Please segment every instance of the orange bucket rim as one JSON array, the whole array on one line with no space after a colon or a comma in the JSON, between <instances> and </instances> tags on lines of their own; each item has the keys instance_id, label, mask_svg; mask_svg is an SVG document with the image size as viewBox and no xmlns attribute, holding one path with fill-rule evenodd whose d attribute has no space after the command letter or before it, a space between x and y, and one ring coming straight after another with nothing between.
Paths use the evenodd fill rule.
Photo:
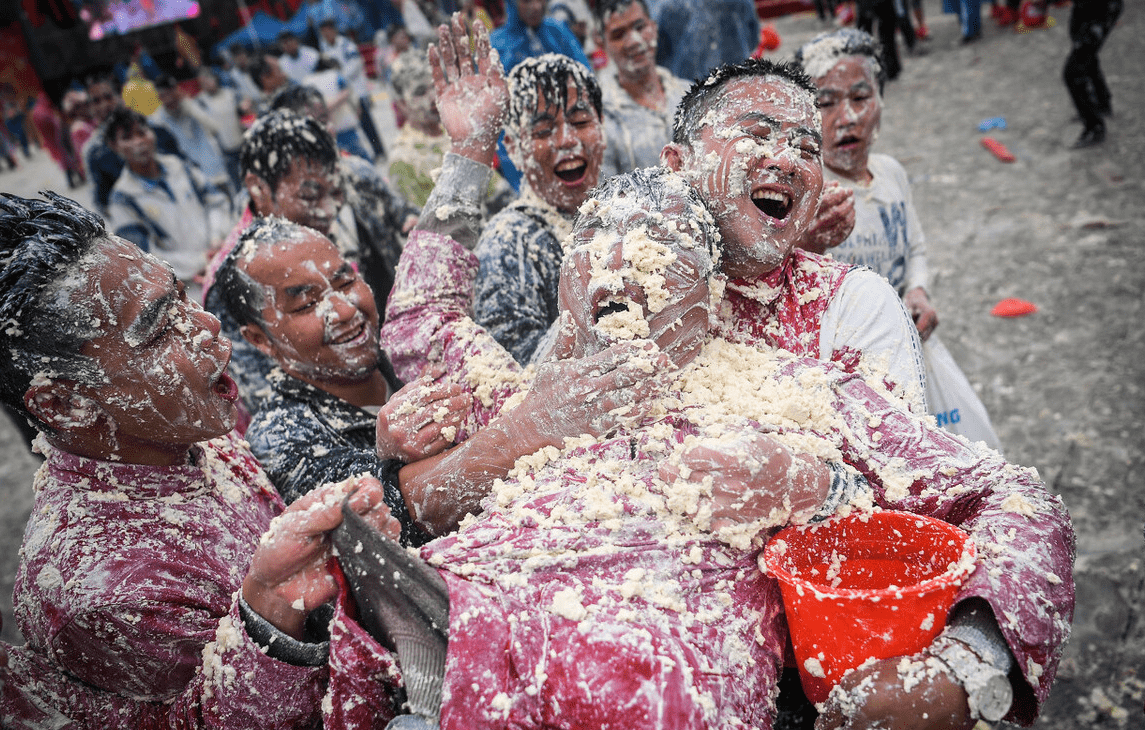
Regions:
<instances>
[{"instance_id":1,"label":"orange bucket rim","mask_svg":"<svg viewBox=\"0 0 1145 730\"><path fill-rule=\"evenodd\" d=\"M793 525L782 530L770 539L763 551L764 563L768 572L806 590L813 591L817 598L859 599L875 602L907 595L924 595L933 591L944 589L956 581L961 582L972 572L976 565L976 546L967 533L957 526L932 517L900 511L883 510L874 512L835 517L813 525ZM776 564L782 554L778 552L778 541L782 540L785 533L793 532L806 533L844 520L869 521L862 519L879 515L888 515L922 521L951 529L963 537L959 558L944 571L919 582L905 586L876 589L852 588L835 588L808 580L792 573Z\"/></svg>"}]
</instances>

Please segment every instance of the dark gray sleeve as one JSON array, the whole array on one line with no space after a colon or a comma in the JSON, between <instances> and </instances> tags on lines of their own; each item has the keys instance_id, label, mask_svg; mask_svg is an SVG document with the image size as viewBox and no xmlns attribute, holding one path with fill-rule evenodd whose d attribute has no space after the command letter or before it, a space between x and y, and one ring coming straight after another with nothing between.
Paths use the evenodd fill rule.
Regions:
<instances>
[{"instance_id":1,"label":"dark gray sleeve","mask_svg":"<svg viewBox=\"0 0 1145 730\"><path fill-rule=\"evenodd\" d=\"M444 158L440 174L432 192L423 209L416 228L450 237L471 251L476 245L483 223L482 203L489 188L489 183L493 170L485 165L453 153L447 153Z\"/></svg>"}]
</instances>

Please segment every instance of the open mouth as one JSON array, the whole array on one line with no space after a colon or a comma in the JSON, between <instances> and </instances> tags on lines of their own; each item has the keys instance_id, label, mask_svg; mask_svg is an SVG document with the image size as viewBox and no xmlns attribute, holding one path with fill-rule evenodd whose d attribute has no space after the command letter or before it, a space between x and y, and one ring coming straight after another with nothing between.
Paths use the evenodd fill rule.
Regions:
<instances>
[{"instance_id":1,"label":"open mouth","mask_svg":"<svg viewBox=\"0 0 1145 730\"><path fill-rule=\"evenodd\" d=\"M563 181L567 183L574 184L580 182L585 177L587 170L587 163L583 160L577 159L560 162L554 169L554 174Z\"/></svg>"},{"instance_id":2,"label":"open mouth","mask_svg":"<svg viewBox=\"0 0 1145 730\"><path fill-rule=\"evenodd\" d=\"M614 314L627 312L629 308L627 302L619 300L611 300L604 303L598 308L594 314L594 321L598 322L605 317Z\"/></svg>"},{"instance_id":3,"label":"open mouth","mask_svg":"<svg viewBox=\"0 0 1145 730\"><path fill-rule=\"evenodd\" d=\"M340 335L329 340L327 344L334 345L341 345L354 342L365 336L367 324L363 322L362 324Z\"/></svg>"},{"instance_id":4,"label":"open mouth","mask_svg":"<svg viewBox=\"0 0 1145 730\"><path fill-rule=\"evenodd\" d=\"M848 135L839 139L836 143L836 147L850 147L859 144L861 140L858 136L852 135Z\"/></svg>"},{"instance_id":5,"label":"open mouth","mask_svg":"<svg viewBox=\"0 0 1145 730\"><path fill-rule=\"evenodd\" d=\"M227 401L232 403L237 401L239 396L238 388L236 382L224 371L212 386L215 393Z\"/></svg>"},{"instance_id":6,"label":"open mouth","mask_svg":"<svg viewBox=\"0 0 1145 730\"><path fill-rule=\"evenodd\" d=\"M759 210L769 217L779 220L785 219L792 208L792 200L790 195L775 190L760 190L752 193L752 201Z\"/></svg>"}]
</instances>

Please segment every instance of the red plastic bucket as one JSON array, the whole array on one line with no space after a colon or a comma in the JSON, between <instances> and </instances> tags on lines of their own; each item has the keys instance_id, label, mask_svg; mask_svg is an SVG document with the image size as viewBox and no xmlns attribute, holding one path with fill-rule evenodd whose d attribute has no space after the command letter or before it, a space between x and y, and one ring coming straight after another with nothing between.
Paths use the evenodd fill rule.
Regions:
<instances>
[{"instance_id":1,"label":"red plastic bucket","mask_svg":"<svg viewBox=\"0 0 1145 730\"><path fill-rule=\"evenodd\" d=\"M780 583L792 642L804 689L812 702L822 702L844 673L872 658L880 659L913 654L928 645L943 628L957 589L974 566L975 546L958 527L935 519L903 512L884 511L831 519L815 525L789 527L773 537L762 554L765 567Z\"/></svg>"}]
</instances>

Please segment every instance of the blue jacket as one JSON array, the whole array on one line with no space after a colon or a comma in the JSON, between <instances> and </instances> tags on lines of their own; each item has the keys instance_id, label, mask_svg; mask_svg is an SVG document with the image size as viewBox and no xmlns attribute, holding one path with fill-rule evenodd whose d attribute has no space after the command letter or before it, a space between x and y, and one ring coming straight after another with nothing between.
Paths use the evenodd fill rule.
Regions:
<instances>
[{"instance_id":1,"label":"blue jacket","mask_svg":"<svg viewBox=\"0 0 1145 730\"><path fill-rule=\"evenodd\" d=\"M737 62L748 58L758 45L760 37L760 24L752 0L661 0L653 4L652 13L658 25L657 64L665 67L677 76L688 81L700 80L706 77L711 69L728 62Z\"/></svg>"},{"instance_id":2,"label":"blue jacket","mask_svg":"<svg viewBox=\"0 0 1145 730\"><path fill-rule=\"evenodd\" d=\"M530 31L521 20L517 12L516 0L510 0L506 5L506 21L504 25L494 30L490 35L491 44L498 51L506 73L526 58L542 55L550 52L563 54L581 62L589 69L593 68L579 42L565 24L547 17L535 31Z\"/></svg>"}]
</instances>

